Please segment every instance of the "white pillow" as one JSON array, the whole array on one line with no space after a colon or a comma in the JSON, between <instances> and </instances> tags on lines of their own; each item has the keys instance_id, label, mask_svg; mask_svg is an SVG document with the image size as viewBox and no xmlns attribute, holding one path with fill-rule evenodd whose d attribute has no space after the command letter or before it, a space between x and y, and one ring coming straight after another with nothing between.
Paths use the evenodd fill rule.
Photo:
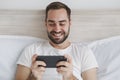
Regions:
<instances>
[{"instance_id":1,"label":"white pillow","mask_svg":"<svg viewBox=\"0 0 120 80\"><path fill-rule=\"evenodd\" d=\"M14 80L16 69L16 62L20 54L24 47L26 47L28 45L34 43L32 42L40 41L44 40L42 39L32 37L22 36L9 36L1 35L0 38L0 80Z\"/></svg>"},{"instance_id":2,"label":"white pillow","mask_svg":"<svg viewBox=\"0 0 120 80\"><path fill-rule=\"evenodd\" d=\"M120 36L116 36L116 37L107 38L107 39L100 40L93 42L90 44L89 43L90 49L91 47L95 55L98 62L99 67L98 70L98 80L120 80Z\"/></svg>"}]
</instances>

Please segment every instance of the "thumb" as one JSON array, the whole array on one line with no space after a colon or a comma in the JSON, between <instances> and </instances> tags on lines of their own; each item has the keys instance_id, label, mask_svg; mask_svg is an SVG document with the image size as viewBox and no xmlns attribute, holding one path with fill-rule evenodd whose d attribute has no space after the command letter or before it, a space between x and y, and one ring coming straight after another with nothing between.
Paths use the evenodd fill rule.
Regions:
<instances>
[{"instance_id":1,"label":"thumb","mask_svg":"<svg viewBox=\"0 0 120 80\"><path fill-rule=\"evenodd\" d=\"M66 54L63 56L68 59L67 60L67 61L72 64L72 57L70 55Z\"/></svg>"},{"instance_id":2,"label":"thumb","mask_svg":"<svg viewBox=\"0 0 120 80\"><path fill-rule=\"evenodd\" d=\"M38 55L36 54L35 53L32 57L32 64L35 62Z\"/></svg>"}]
</instances>

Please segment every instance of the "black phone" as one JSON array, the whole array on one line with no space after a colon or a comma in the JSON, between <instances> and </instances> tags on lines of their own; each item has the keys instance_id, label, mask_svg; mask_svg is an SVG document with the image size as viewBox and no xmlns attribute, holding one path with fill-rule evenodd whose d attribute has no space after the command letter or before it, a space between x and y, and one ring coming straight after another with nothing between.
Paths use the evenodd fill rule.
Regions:
<instances>
[{"instance_id":1,"label":"black phone","mask_svg":"<svg viewBox=\"0 0 120 80\"><path fill-rule=\"evenodd\" d=\"M49 68L53 68L57 67L56 64L60 61L67 61L67 59L63 56L38 56L36 59L36 61L44 61L46 63L46 67Z\"/></svg>"}]
</instances>

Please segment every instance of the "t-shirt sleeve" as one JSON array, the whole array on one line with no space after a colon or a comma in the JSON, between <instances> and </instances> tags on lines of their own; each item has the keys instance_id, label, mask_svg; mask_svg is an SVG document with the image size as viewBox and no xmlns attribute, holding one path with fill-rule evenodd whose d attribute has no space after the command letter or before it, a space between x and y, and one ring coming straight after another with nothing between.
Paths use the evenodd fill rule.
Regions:
<instances>
[{"instance_id":1,"label":"t-shirt sleeve","mask_svg":"<svg viewBox=\"0 0 120 80\"><path fill-rule=\"evenodd\" d=\"M32 57L33 52L34 54L34 49L33 45L30 46L25 48L21 54L17 62L17 64L19 64L30 68L31 67Z\"/></svg>"},{"instance_id":2,"label":"t-shirt sleeve","mask_svg":"<svg viewBox=\"0 0 120 80\"><path fill-rule=\"evenodd\" d=\"M99 67L98 66L96 59L91 49L87 47L84 47L82 50L82 54L81 52L82 56L81 54L81 59L82 63L81 61L82 68L81 66L82 73L83 72L90 69L95 68Z\"/></svg>"}]
</instances>

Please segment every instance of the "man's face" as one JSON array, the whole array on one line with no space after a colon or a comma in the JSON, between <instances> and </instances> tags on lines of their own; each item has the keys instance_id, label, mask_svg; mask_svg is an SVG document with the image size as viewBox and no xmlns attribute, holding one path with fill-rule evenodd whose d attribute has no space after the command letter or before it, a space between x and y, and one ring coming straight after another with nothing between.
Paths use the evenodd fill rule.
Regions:
<instances>
[{"instance_id":1,"label":"man's face","mask_svg":"<svg viewBox=\"0 0 120 80\"><path fill-rule=\"evenodd\" d=\"M46 22L47 31L49 39L54 43L57 44L59 44L65 41L69 34L70 28L70 20L68 18L67 13L65 9L59 9L57 10L49 10L48 12L48 16Z\"/></svg>"}]
</instances>

